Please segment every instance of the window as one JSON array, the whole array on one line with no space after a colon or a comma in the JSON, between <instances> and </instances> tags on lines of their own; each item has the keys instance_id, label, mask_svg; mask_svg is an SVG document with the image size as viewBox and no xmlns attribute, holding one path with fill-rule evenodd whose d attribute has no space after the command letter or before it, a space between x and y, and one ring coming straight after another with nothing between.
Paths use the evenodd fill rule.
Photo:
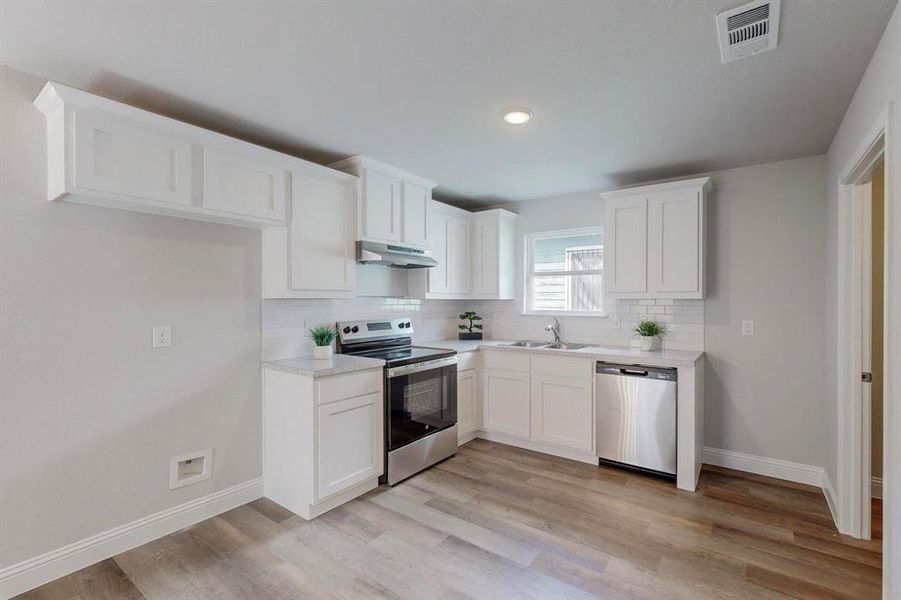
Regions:
<instances>
[{"instance_id":1,"label":"window","mask_svg":"<svg viewBox=\"0 0 901 600\"><path fill-rule=\"evenodd\" d=\"M571 230L527 234L525 242L525 312L533 314L564 314L603 315L603 227L594 227Z\"/></svg>"}]
</instances>

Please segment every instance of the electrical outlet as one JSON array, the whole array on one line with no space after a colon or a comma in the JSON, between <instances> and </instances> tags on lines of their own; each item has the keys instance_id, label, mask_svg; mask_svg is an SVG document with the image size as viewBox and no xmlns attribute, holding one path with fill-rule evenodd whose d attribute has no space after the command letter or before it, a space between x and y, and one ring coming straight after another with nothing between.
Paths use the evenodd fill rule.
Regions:
<instances>
[{"instance_id":1,"label":"electrical outlet","mask_svg":"<svg viewBox=\"0 0 901 600\"><path fill-rule=\"evenodd\" d=\"M152 331L152 348L156 349L159 348L167 348L172 346L172 339L171 326L153 326Z\"/></svg>"},{"instance_id":2,"label":"electrical outlet","mask_svg":"<svg viewBox=\"0 0 901 600\"><path fill-rule=\"evenodd\" d=\"M742 320L742 336L755 336L755 322L752 320Z\"/></svg>"}]
</instances>

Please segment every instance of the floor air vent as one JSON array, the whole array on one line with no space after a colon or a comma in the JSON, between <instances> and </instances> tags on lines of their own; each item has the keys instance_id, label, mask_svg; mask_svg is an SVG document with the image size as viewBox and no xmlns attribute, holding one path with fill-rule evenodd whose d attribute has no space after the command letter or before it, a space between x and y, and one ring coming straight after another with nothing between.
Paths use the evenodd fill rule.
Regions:
<instances>
[{"instance_id":1,"label":"floor air vent","mask_svg":"<svg viewBox=\"0 0 901 600\"><path fill-rule=\"evenodd\" d=\"M778 26L780 7L780 0L757 0L747 4L718 14L716 20L723 64L751 56L776 48L778 41Z\"/></svg>"}]
</instances>

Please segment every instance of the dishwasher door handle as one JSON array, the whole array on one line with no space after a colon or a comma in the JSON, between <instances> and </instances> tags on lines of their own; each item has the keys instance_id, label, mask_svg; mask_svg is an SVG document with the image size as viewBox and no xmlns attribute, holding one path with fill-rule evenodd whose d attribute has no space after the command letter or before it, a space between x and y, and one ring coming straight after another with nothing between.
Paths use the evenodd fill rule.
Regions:
<instances>
[{"instance_id":1,"label":"dishwasher door handle","mask_svg":"<svg viewBox=\"0 0 901 600\"><path fill-rule=\"evenodd\" d=\"M646 371L628 370L630 369L621 368L618 372L622 375L642 377L647 377L649 373Z\"/></svg>"}]
</instances>

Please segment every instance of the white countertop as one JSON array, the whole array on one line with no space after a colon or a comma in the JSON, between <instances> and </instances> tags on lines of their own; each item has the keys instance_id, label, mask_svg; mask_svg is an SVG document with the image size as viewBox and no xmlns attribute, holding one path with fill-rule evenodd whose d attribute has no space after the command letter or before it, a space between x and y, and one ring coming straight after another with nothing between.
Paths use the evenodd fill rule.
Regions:
<instances>
[{"instance_id":1,"label":"white countertop","mask_svg":"<svg viewBox=\"0 0 901 600\"><path fill-rule=\"evenodd\" d=\"M649 352L643 352L636 348L612 346L591 346L578 350L557 350L553 349L513 347L505 346L512 341L504 340L449 340L415 341L416 345L421 346L455 350L459 353L473 351L483 347L515 352L539 353L587 358L638 365L669 367L693 367L704 353L699 351L664 350Z\"/></svg>"},{"instance_id":2,"label":"white countertop","mask_svg":"<svg viewBox=\"0 0 901 600\"><path fill-rule=\"evenodd\" d=\"M263 362L263 367L309 377L316 378L374 369L381 369L385 365L385 360L348 355L335 354L330 359L320 360L313 359L311 356Z\"/></svg>"}]
</instances>

